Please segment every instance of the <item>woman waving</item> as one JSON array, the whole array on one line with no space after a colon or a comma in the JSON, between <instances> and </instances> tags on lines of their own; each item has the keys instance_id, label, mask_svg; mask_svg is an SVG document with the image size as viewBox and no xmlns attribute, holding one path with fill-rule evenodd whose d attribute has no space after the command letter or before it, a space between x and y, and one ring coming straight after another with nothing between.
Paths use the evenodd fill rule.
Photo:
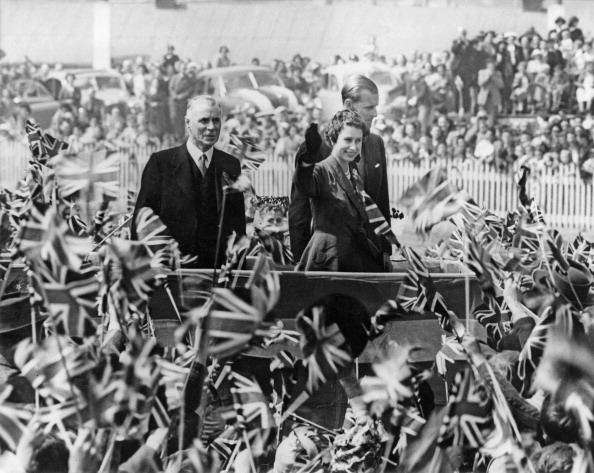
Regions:
<instances>
[{"instance_id":1,"label":"woman waving","mask_svg":"<svg viewBox=\"0 0 594 473\"><path fill-rule=\"evenodd\" d=\"M326 132L328 140L333 146L330 156L318 164L313 164L315 155L321 145L322 141L315 124L311 125L305 134L306 152L297 166L294 180L297 188L309 196L312 208L314 232L296 269L310 271L381 272L383 256L379 239L370 228L362 194L363 185L357 167L364 135L368 132L361 118L355 111L344 110L337 113L331 121Z\"/></svg>"}]
</instances>

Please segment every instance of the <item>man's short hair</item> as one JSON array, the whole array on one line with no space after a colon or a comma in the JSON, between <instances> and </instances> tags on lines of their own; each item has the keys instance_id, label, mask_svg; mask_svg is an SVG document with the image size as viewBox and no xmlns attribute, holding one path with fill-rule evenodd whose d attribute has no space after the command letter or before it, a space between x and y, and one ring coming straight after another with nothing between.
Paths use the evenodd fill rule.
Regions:
<instances>
[{"instance_id":1,"label":"man's short hair","mask_svg":"<svg viewBox=\"0 0 594 473\"><path fill-rule=\"evenodd\" d=\"M358 102L361 98L361 94L364 89L375 95L380 95L376 84L370 79L363 75L355 74L347 78L341 92L343 105L347 99L351 99L354 102Z\"/></svg>"},{"instance_id":2,"label":"man's short hair","mask_svg":"<svg viewBox=\"0 0 594 473\"><path fill-rule=\"evenodd\" d=\"M186 112L186 116L187 116L192 107L197 103L208 103L212 107L218 107L222 113L222 109L218 101L213 97L209 95L197 95L188 100Z\"/></svg>"}]
</instances>

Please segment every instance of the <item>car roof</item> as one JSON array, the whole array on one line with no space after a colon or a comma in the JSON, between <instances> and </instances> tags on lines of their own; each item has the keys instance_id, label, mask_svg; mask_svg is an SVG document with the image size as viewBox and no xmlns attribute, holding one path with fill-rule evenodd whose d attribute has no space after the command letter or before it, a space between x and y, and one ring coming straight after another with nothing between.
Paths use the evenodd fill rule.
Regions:
<instances>
[{"instance_id":1,"label":"car roof","mask_svg":"<svg viewBox=\"0 0 594 473\"><path fill-rule=\"evenodd\" d=\"M355 63L342 64L330 66L324 69L324 73L340 75L342 76L360 73L360 74L371 73L369 72L380 71L391 72L390 67L383 63L369 62L353 62Z\"/></svg>"},{"instance_id":2,"label":"car roof","mask_svg":"<svg viewBox=\"0 0 594 473\"><path fill-rule=\"evenodd\" d=\"M264 66L242 65L238 65L240 66L235 66L216 68L205 70L197 74L200 76L210 76L225 75L224 72L254 72L261 71L274 72L271 68Z\"/></svg>"},{"instance_id":3,"label":"car roof","mask_svg":"<svg viewBox=\"0 0 594 473\"><path fill-rule=\"evenodd\" d=\"M76 76L103 76L107 75L112 76L120 76L116 71L108 69L101 69L79 68L71 68L67 69L62 69L58 71L54 71L49 74L49 77L64 77L69 74L72 74Z\"/></svg>"}]
</instances>

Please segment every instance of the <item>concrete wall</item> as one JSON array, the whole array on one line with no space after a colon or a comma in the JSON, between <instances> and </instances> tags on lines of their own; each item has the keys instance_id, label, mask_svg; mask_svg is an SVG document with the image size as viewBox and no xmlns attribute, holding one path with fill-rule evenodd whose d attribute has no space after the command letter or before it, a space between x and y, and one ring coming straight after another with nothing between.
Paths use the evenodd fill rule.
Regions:
<instances>
[{"instance_id":1,"label":"concrete wall","mask_svg":"<svg viewBox=\"0 0 594 473\"><path fill-rule=\"evenodd\" d=\"M326 5L322 2L309 0L281 1L209 1L187 3L183 9L164 10L155 8L154 3L143 0L111 0L111 51L113 56L146 54L160 58L168 43L173 43L180 55L197 60L213 57L222 43L230 48L233 62L244 63L256 56L266 63L275 58L288 58L298 52L324 62L335 54L363 53L370 35L375 35L381 52L390 56L415 49L439 50L449 46L458 26L463 25L472 33L487 29L522 32L533 26L542 31L546 30L546 14L524 13L517 9L506 7L397 7L388 0L378 0L376 7L369 1L352 1ZM35 61L92 63L93 2L89 0L0 0L0 46L7 54L9 60L21 60L26 54ZM574 0L566 3L568 14L578 13L583 18L582 27L587 31L594 20L594 10L590 1Z\"/></svg>"}]
</instances>

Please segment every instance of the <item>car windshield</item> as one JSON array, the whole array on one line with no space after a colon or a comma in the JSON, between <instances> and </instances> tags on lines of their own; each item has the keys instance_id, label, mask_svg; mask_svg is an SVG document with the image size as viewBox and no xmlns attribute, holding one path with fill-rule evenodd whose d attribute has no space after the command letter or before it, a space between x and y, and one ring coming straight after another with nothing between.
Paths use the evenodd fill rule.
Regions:
<instances>
[{"instance_id":1,"label":"car windshield","mask_svg":"<svg viewBox=\"0 0 594 473\"><path fill-rule=\"evenodd\" d=\"M253 71L253 74L259 87L272 86L283 86L282 81L271 71Z\"/></svg>"},{"instance_id":2,"label":"car windshield","mask_svg":"<svg viewBox=\"0 0 594 473\"><path fill-rule=\"evenodd\" d=\"M223 80L224 84L227 91L233 90L241 88L246 88L253 89L254 87L250 78L248 71L241 71L236 73L228 74L223 74Z\"/></svg>"},{"instance_id":3,"label":"car windshield","mask_svg":"<svg viewBox=\"0 0 594 473\"><path fill-rule=\"evenodd\" d=\"M107 76L98 76L94 79L96 79L97 86L99 90L108 89L122 89L121 80L119 77Z\"/></svg>"}]
</instances>

